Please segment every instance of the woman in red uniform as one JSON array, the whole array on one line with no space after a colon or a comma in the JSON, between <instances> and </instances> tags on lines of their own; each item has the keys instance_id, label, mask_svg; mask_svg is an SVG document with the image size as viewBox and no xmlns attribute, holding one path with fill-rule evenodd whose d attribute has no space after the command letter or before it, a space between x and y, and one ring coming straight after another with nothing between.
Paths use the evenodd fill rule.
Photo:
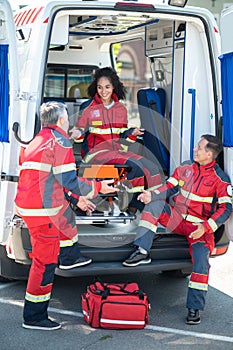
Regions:
<instances>
[{"instance_id":1,"label":"woman in red uniform","mask_svg":"<svg viewBox=\"0 0 233 350\"><path fill-rule=\"evenodd\" d=\"M156 189L161 183L161 174L160 176L158 165L151 162L143 157L132 152L127 152L120 142L125 139L129 143L134 143L138 136L144 135L144 129L137 128L128 128L127 110L120 100L125 99L125 88L114 70L108 67L96 71L93 81L88 88L88 93L91 98L81 111L75 128L71 130L71 137L75 139L75 142L82 142L82 156L85 161L98 164L124 164L130 167L131 171L127 174L127 178L132 187L129 191L132 193L137 193L144 189ZM130 206L136 208L141 209L141 203L136 200L137 196L133 196Z\"/></svg>"}]
</instances>

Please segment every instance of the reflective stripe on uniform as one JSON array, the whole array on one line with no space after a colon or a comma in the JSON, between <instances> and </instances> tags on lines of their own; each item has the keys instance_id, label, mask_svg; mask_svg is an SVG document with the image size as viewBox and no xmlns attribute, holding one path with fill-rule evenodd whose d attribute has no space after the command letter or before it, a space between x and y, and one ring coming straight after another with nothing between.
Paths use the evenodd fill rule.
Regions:
<instances>
[{"instance_id":1,"label":"reflective stripe on uniform","mask_svg":"<svg viewBox=\"0 0 233 350\"><path fill-rule=\"evenodd\" d=\"M160 185L162 184L158 184L158 185L153 186L147 189L147 191L153 191L162 186Z\"/></svg>"},{"instance_id":2,"label":"reflective stripe on uniform","mask_svg":"<svg viewBox=\"0 0 233 350\"><path fill-rule=\"evenodd\" d=\"M76 164L74 163L68 163L70 164L65 164L54 167L53 168L53 172L55 175L60 174L71 171L76 171Z\"/></svg>"},{"instance_id":3,"label":"reflective stripe on uniform","mask_svg":"<svg viewBox=\"0 0 233 350\"><path fill-rule=\"evenodd\" d=\"M189 281L189 283L188 287L194 289L205 291L209 290L208 289L208 284L204 283Z\"/></svg>"},{"instance_id":4,"label":"reflective stripe on uniform","mask_svg":"<svg viewBox=\"0 0 233 350\"><path fill-rule=\"evenodd\" d=\"M104 135L119 134L127 130L127 128L103 128L105 129L101 128L93 127L89 127L89 132L93 134L94 134Z\"/></svg>"},{"instance_id":5,"label":"reflective stripe on uniform","mask_svg":"<svg viewBox=\"0 0 233 350\"><path fill-rule=\"evenodd\" d=\"M194 201L205 203L212 203L213 199L213 197L205 197L199 196L190 192L186 191L185 190L181 188L181 194L186 198L190 199Z\"/></svg>"},{"instance_id":6,"label":"reflective stripe on uniform","mask_svg":"<svg viewBox=\"0 0 233 350\"><path fill-rule=\"evenodd\" d=\"M53 208L45 208L41 209L39 208L35 209L21 208L17 206L16 207L18 213L22 216L54 216L58 214L61 209L62 209L63 205L61 205L61 206Z\"/></svg>"},{"instance_id":7,"label":"reflective stripe on uniform","mask_svg":"<svg viewBox=\"0 0 233 350\"><path fill-rule=\"evenodd\" d=\"M184 214L182 214L182 216L186 221L193 222L203 222L204 220L189 214L188 215Z\"/></svg>"},{"instance_id":8,"label":"reflective stripe on uniform","mask_svg":"<svg viewBox=\"0 0 233 350\"><path fill-rule=\"evenodd\" d=\"M127 189L127 192L130 193L135 193L142 192L142 191L144 188L144 186L136 186L138 187L134 187L130 189Z\"/></svg>"},{"instance_id":9,"label":"reflective stripe on uniform","mask_svg":"<svg viewBox=\"0 0 233 350\"><path fill-rule=\"evenodd\" d=\"M218 227L218 226L214 220L210 218L206 221L208 221L208 223L212 229L214 233L217 229Z\"/></svg>"},{"instance_id":10,"label":"reflective stripe on uniform","mask_svg":"<svg viewBox=\"0 0 233 350\"><path fill-rule=\"evenodd\" d=\"M78 242L78 235L74 236L72 239L68 240L61 240L60 243L60 247L62 248L70 246L73 246L74 243Z\"/></svg>"},{"instance_id":11,"label":"reflective stripe on uniform","mask_svg":"<svg viewBox=\"0 0 233 350\"><path fill-rule=\"evenodd\" d=\"M144 227L150 230L155 233L157 232L157 226L145 220L140 220L139 225L140 226Z\"/></svg>"},{"instance_id":12,"label":"reflective stripe on uniform","mask_svg":"<svg viewBox=\"0 0 233 350\"><path fill-rule=\"evenodd\" d=\"M51 164L36 162L30 161L32 162L24 162L21 167L21 170L35 170L49 172L51 171L52 166Z\"/></svg>"},{"instance_id":13,"label":"reflective stripe on uniform","mask_svg":"<svg viewBox=\"0 0 233 350\"><path fill-rule=\"evenodd\" d=\"M179 184L178 180L172 177L171 177L166 181L169 182L173 185L176 186Z\"/></svg>"},{"instance_id":14,"label":"reflective stripe on uniform","mask_svg":"<svg viewBox=\"0 0 233 350\"><path fill-rule=\"evenodd\" d=\"M49 300L50 300L51 294L51 292L43 295L33 295L27 292L26 291L25 299L29 301L34 303L45 302Z\"/></svg>"},{"instance_id":15,"label":"reflective stripe on uniform","mask_svg":"<svg viewBox=\"0 0 233 350\"><path fill-rule=\"evenodd\" d=\"M232 204L232 198L227 196L223 196L225 197L219 197L218 200L219 205L220 204L224 203L228 203Z\"/></svg>"}]
</instances>

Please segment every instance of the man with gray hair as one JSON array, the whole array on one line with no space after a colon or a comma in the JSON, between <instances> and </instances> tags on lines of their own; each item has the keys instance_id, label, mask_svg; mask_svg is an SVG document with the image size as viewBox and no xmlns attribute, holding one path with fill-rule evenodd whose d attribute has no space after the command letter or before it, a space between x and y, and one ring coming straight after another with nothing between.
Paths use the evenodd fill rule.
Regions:
<instances>
[{"instance_id":1,"label":"man with gray hair","mask_svg":"<svg viewBox=\"0 0 233 350\"><path fill-rule=\"evenodd\" d=\"M23 219L29 230L32 247L32 262L27 285L24 308L24 320L23 327L29 329L52 330L59 329L62 325L49 319L47 311L52 289L55 269L57 265L59 255L59 269L69 269L89 264L92 260L81 255L77 242L78 238L75 216L64 196L64 188L79 197L81 210L92 209L93 204L88 199L96 197L98 193L110 193L118 191L111 186L112 180L99 182L78 178L76 174L76 166L71 143L67 134L69 123L66 107L63 103L55 102L43 103L40 109L40 114L42 125L42 129L29 144L24 153L15 202L17 212Z\"/></svg>"}]
</instances>

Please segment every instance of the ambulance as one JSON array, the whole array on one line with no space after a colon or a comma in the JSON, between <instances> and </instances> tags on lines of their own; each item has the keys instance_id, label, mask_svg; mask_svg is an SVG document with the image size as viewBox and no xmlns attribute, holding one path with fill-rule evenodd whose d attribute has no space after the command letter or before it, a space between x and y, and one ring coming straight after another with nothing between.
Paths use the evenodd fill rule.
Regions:
<instances>
[{"instance_id":1,"label":"ambulance","mask_svg":"<svg viewBox=\"0 0 233 350\"><path fill-rule=\"evenodd\" d=\"M129 126L140 126L146 129L144 137L133 145L125 145L132 151L159 163L165 177L169 176L178 164L193 157L193 148L202 134L210 133L218 136L223 140L224 150L217 161L233 181L233 101L233 46L231 38L233 22L233 7L222 12L220 31L212 14L206 9L186 6L187 0L137 0L82 1L68 0L41 1L23 8L14 14L7 0L0 0L0 159L1 171L0 194L0 275L2 280L27 279L32 255L29 233L22 219L16 215L14 203L20 168L20 153L40 130L39 107L45 101L62 101L67 105L71 128L76 123L81 105L88 100L87 87L90 83L96 70L103 67L113 67L118 73L127 90L126 106L128 111ZM119 198L109 198L109 209L86 215L76 211L80 247L83 254L92 258L94 262L87 266L70 270L56 270L56 274L66 277L86 275L120 274L132 272L171 272L177 275L185 276L191 272L191 261L186 237L173 234L160 226L151 250L152 263L145 266L138 266L133 269L122 267L122 262L130 254L140 214L132 215L119 207ZM233 217L215 232L215 248L212 256L225 254L233 237ZM79 145L73 143L74 153L77 164L81 162Z\"/></svg>"}]
</instances>

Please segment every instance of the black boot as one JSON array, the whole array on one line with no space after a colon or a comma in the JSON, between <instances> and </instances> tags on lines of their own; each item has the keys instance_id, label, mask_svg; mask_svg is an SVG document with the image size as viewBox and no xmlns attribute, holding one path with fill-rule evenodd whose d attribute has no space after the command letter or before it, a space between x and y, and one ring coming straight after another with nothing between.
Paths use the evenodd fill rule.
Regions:
<instances>
[{"instance_id":1,"label":"black boot","mask_svg":"<svg viewBox=\"0 0 233 350\"><path fill-rule=\"evenodd\" d=\"M189 310L188 308L188 314L186 319L186 323L192 325L199 324L201 322L199 312L199 310L195 310L190 308Z\"/></svg>"}]
</instances>

